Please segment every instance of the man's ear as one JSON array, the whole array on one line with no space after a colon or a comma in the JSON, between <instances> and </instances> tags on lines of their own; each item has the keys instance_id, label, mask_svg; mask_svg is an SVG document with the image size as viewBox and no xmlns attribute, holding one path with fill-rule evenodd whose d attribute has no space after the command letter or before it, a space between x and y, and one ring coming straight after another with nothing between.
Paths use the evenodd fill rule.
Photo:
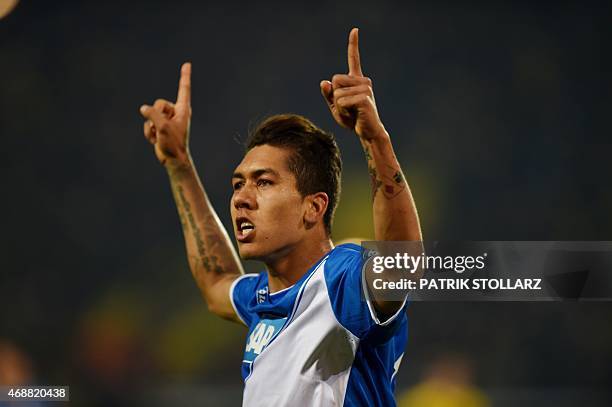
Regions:
<instances>
[{"instance_id":1,"label":"man's ear","mask_svg":"<svg viewBox=\"0 0 612 407\"><path fill-rule=\"evenodd\" d=\"M324 215L326 212L329 203L329 199L327 194L323 192L319 192L305 197L306 209L304 215L304 221L307 229L308 229L314 226L319 222L323 222Z\"/></svg>"}]
</instances>

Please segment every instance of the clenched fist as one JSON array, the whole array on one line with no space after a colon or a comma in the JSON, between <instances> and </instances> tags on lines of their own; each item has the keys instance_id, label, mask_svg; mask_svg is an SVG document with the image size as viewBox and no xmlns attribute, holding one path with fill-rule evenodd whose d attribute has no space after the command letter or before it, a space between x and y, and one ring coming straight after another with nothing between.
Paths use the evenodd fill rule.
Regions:
<instances>
[{"instance_id":1,"label":"clenched fist","mask_svg":"<svg viewBox=\"0 0 612 407\"><path fill-rule=\"evenodd\" d=\"M156 155L161 164L165 166L172 166L184 164L189 162L189 136L191 112L191 63L182 64L178 93L176 103L161 99L156 100L153 106L143 104L140 108L140 112L146 120L144 124L144 136L154 146Z\"/></svg>"},{"instance_id":2,"label":"clenched fist","mask_svg":"<svg viewBox=\"0 0 612 407\"><path fill-rule=\"evenodd\" d=\"M336 122L343 127L354 130L361 139L366 140L388 137L378 114L372 88L372 82L368 77L364 77L361 68L358 41L358 28L353 28L349 34L348 53L348 74L337 74L333 76L331 81L324 80L320 84L322 94L325 99Z\"/></svg>"}]
</instances>

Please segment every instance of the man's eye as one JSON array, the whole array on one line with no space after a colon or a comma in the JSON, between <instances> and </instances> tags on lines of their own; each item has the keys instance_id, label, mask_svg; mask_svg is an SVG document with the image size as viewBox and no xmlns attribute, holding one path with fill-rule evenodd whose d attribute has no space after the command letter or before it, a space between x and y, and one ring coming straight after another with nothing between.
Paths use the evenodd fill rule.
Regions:
<instances>
[{"instance_id":1,"label":"man's eye","mask_svg":"<svg viewBox=\"0 0 612 407\"><path fill-rule=\"evenodd\" d=\"M233 188L234 190L238 190L242 187L244 183L243 181L238 181L240 182L237 182L233 184Z\"/></svg>"},{"instance_id":2,"label":"man's eye","mask_svg":"<svg viewBox=\"0 0 612 407\"><path fill-rule=\"evenodd\" d=\"M263 186L270 185L273 183L269 180L265 179L261 179L257 181L257 186Z\"/></svg>"}]
</instances>

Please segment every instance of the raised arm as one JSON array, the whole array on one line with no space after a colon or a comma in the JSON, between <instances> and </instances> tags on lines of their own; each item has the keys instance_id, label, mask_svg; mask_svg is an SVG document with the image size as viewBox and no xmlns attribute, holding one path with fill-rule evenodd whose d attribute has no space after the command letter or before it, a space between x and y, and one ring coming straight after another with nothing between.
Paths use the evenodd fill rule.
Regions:
<instances>
[{"instance_id":1,"label":"raised arm","mask_svg":"<svg viewBox=\"0 0 612 407\"><path fill-rule=\"evenodd\" d=\"M376 241L422 241L422 236L417 211L410 189L405 179L394 151L390 137L379 117L372 88L372 81L362 74L358 44L358 30L355 28L350 31L348 49L348 74L335 74L330 81L322 81L320 85L322 93L334 118L341 126L355 131L364 149L372 184L373 206L373 217ZM399 304L391 302L375 301L376 308L384 314L391 313Z\"/></svg>"},{"instance_id":2,"label":"raised arm","mask_svg":"<svg viewBox=\"0 0 612 407\"><path fill-rule=\"evenodd\" d=\"M243 273L242 266L226 231L215 212L206 194L195 169L189 150L189 142L191 107L191 64L185 63L182 67L176 104L159 98L153 105L142 105L140 111L145 120L144 129L145 138L153 145L157 158L167 171L182 227L191 271L210 311L224 318L239 321L232 306L228 293L232 282Z\"/></svg>"}]
</instances>

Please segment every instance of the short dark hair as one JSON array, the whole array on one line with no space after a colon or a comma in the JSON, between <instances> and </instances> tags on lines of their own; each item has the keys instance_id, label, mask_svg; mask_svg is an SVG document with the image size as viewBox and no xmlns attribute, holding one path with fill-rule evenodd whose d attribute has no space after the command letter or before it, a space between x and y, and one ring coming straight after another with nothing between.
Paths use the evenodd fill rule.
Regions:
<instances>
[{"instance_id":1,"label":"short dark hair","mask_svg":"<svg viewBox=\"0 0 612 407\"><path fill-rule=\"evenodd\" d=\"M331 236L331 227L335 210L339 201L342 164L340 153L334 135L319 128L306 118L296 114L281 114L271 116L262 121L251 131L246 144L247 152L256 146L265 145L290 149L292 153L287 163L290 171L296 176L297 188L302 197L319 192L325 192L329 199L328 206L324 216L324 223L327 233Z\"/></svg>"}]
</instances>

